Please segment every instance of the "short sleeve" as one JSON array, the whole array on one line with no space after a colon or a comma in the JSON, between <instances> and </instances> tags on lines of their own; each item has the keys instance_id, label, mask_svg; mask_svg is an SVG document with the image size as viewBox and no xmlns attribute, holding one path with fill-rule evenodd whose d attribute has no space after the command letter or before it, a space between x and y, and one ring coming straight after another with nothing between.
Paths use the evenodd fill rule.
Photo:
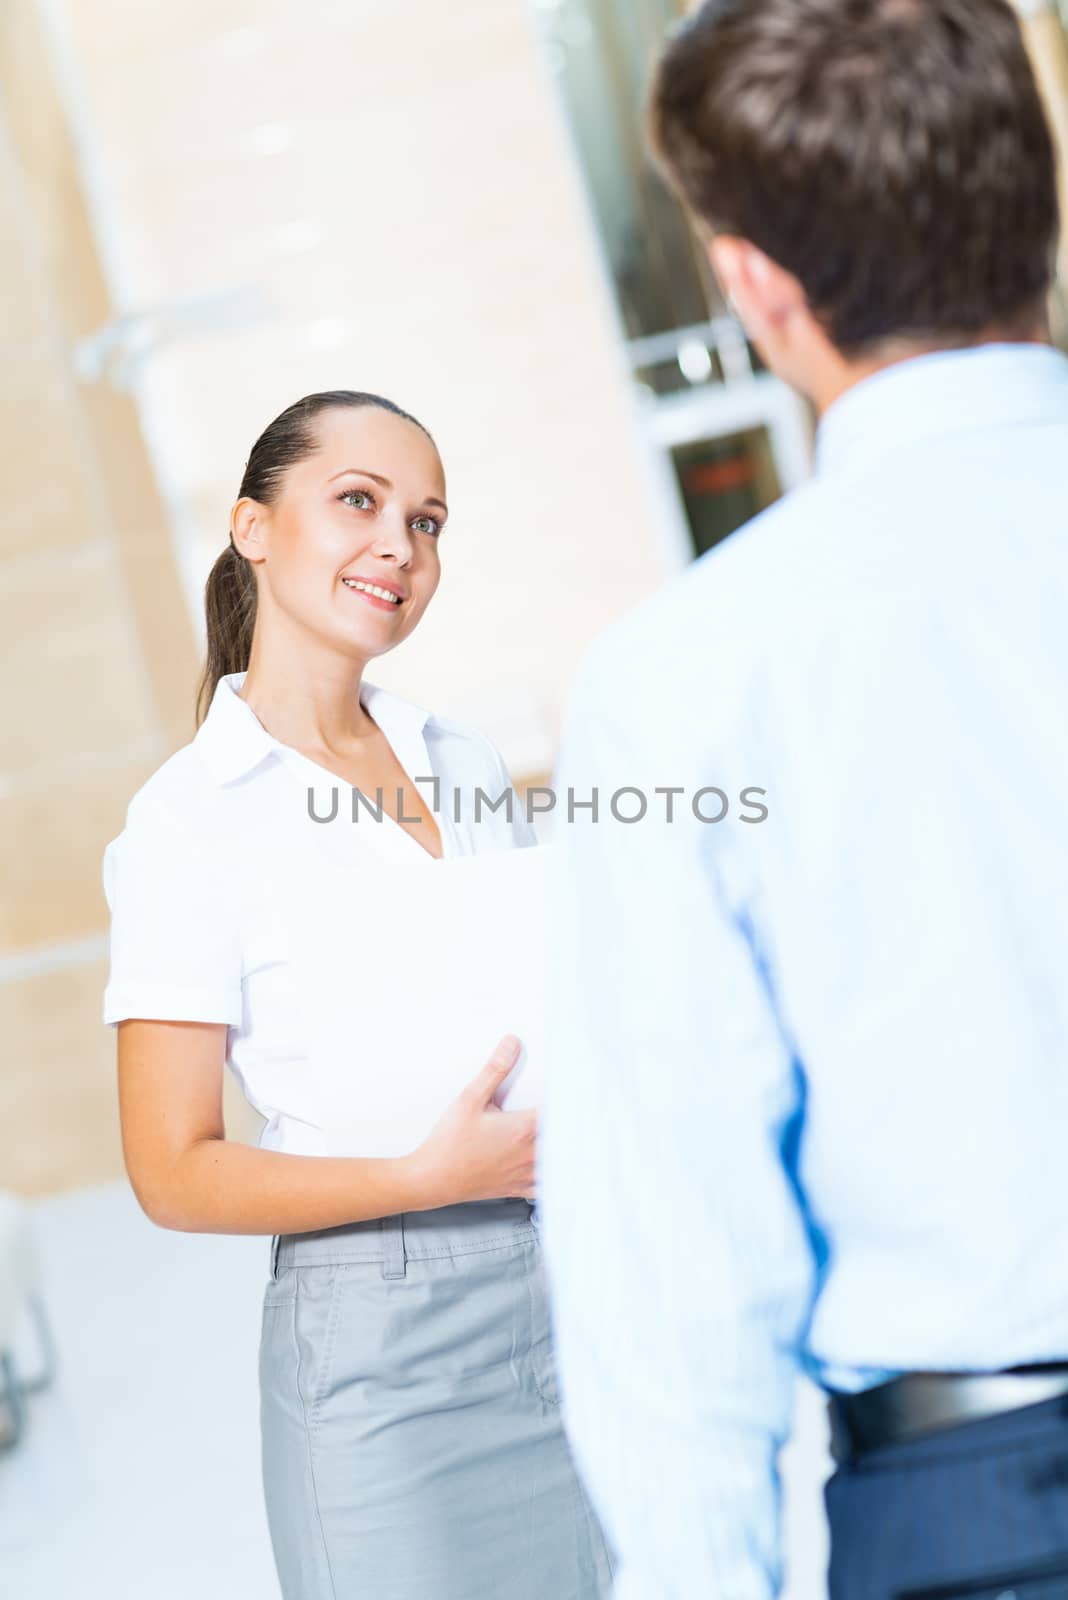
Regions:
<instances>
[{"instance_id":1,"label":"short sleeve","mask_svg":"<svg viewBox=\"0 0 1068 1600\"><path fill-rule=\"evenodd\" d=\"M158 811L150 813L131 804L123 832L105 847L102 866L103 887L110 913L110 970L103 1001L103 1022L111 1026L130 1016L160 1020L217 1022L239 1027L243 1017L240 931L224 876L219 870L211 843L198 836L185 819Z\"/></svg>"}]
</instances>

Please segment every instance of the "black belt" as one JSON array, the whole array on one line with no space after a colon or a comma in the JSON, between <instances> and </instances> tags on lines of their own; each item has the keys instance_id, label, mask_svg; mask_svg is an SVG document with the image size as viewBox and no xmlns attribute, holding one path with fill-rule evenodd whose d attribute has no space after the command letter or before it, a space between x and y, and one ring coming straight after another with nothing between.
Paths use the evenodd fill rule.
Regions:
<instances>
[{"instance_id":1,"label":"black belt","mask_svg":"<svg viewBox=\"0 0 1068 1600\"><path fill-rule=\"evenodd\" d=\"M1015 1368L993 1373L911 1373L854 1395L832 1393L829 1400L832 1453L839 1464L881 1446L918 1438L948 1428L1029 1406L1068 1393L1068 1362Z\"/></svg>"}]
</instances>

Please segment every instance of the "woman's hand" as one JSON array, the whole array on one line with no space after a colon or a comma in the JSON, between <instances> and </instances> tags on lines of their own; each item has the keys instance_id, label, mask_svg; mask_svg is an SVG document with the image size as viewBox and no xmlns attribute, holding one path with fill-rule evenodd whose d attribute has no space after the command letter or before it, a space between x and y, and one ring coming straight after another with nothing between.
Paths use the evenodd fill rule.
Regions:
<instances>
[{"instance_id":1,"label":"woman's hand","mask_svg":"<svg viewBox=\"0 0 1068 1600\"><path fill-rule=\"evenodd\" d=\"M492 1058L446 1110L421 1145L408 1158L426 1209L471 1200L510 1197L535 1198L535 1165L537 1114L535 1110L504 1112L493 1098L517 1059L521 1041L508 1034L498 1044Z\"/></svg>"}]
</instances>

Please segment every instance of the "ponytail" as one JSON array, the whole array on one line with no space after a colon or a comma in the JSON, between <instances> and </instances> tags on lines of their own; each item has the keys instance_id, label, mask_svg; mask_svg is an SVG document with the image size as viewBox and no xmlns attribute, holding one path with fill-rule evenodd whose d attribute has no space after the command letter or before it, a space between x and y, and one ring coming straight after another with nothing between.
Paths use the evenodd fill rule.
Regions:
<instances>
[{"instance_id":1,"label":"ponytail","mask_svg":"<svg viewBox=\"0 0 1068 1600\"><path fill-rule=\"evenodd\" d=\"M196 703L196 725L200 726L209 708L219 681L225 675L247 670L250 659L257 604L256 580L251 564L237 551L232 540L215 561L207 578L204 591L207 644L207 657L198 688Z\"/></svg>"}]
</instances>

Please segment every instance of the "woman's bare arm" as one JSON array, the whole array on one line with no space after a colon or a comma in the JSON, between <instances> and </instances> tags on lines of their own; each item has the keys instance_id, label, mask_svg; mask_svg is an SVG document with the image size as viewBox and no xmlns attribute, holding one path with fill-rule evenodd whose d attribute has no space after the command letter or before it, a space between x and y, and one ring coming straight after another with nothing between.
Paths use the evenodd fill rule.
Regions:
<instances>
[{"instance_id":1,"label":"woman's bare arm","mask_svg":"<svg viewBox=\"0 0 1068 1600\"><path fill-rule=\"evenodd\" d=\"M466 1199L532 1192L535 1126L533 1113L505 1113L487 1105L494 1088L508 1073L517 1053L511 1048L498 1053L445 1116L446 1126L411 1155L392 1159L304 1156L262 1149L226 1140L222 1106L226 1024L128 1019L118 1023L119 1100L124 1158L131 1184L144 1212L161 1227L192 1232L271 1234L311 1231L415 1209L428 1209Z\"/></svg>"}]
</instances>

